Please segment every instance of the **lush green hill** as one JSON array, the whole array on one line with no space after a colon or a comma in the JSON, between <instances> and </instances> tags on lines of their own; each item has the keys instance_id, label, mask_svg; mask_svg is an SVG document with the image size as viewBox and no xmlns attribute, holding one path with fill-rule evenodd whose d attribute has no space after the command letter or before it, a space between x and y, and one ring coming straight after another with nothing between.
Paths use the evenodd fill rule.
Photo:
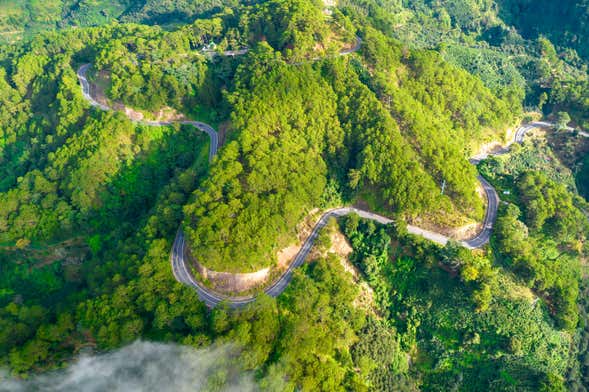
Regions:
<instances>
[{"instance_id":1,"label":"lush green hill","mask_svg":"<svg viewBox=\"0 0 589 392\"><path fill-rule=\"evenodd\" d=\"M459 224L464 217L479 218L483 215L481 201L476 195L475 170L466 159L468 151L464 146L501 138L501 131L511 124L518 109L495 97L482 83L466 73L447 64L434 52L403 52L402 45L370 28L359 32L363 40L361 61L341 58L303 64L289 64L269 45L261 45L249 54L235 76L235 88L229 97L234 138L222 150L209 179L195 195L195 202L185 209L188 219L184 226L191 241L193 254L206 266L217 271L254 271L273 264L277 251L296 239L294 229L308 211L319 205L328 178L335 179L349 201L368 195L374 208L408 217L422 216L438 223ZM446 180L448 192L441 196L439 185ZM313 19L314 8L307 8L306 18ZM303 48L295 47L285 52L295 54Z\"/></svg>"},{"instance_id":2,"label":"lush green hill","mask_svg":"<svg viewBox=\"0 0 589 392\"><path fill-rule=\"evenodd\" d=\"M561 2L518 0L498 1L499 15L509 24L515 26L522 35L527 38L536 38L542 35L547 37L560 47L574 49L585 59L589 58L589 16L587 12L589 4L586 0L566 0Z\"/></svg>"},{"instance_id":3,"label":"lush green hill","mask_svg":"<svg viewBox=\"0 0 589 392\"><path fill-rule=\"evenodd\" d=\"M329 55L354 39L353 23L341 14L326 19L320 6L302 1L285 4L277 1L240 9L238 14L226 13L168 32L156 27L121 25L42 36L28 44L24 53L6 53L4 78L6 109L18 107L19 117L4 113L3 178L3 212L7 229L2 240L55 241L88 226L105 227L94 215L108 211L119 218L136 215L130 205L139 199L126 198L129 213L121 216L102 195L101 184L112 191L111 179L122 169L118 162L127 162L138 154L137 139L147 147L154 132L145 127L140 136L108 124L109 134L100 131L102 124L85 124L87 115L73 68L83 60L95 63L97 75L107 75L106 96L137 109L155 111L167 105L187 114L207 113L206 121L231 120L230 136L208 178L193 196L194 202L187 206L185 227L195 254L210 269L225 271L249 271L272 265L277 251L294 240L296 226L308 211L320 205L328 180L334 181L347 200L368 199L373 208L409 218L419 216L434 223L456 225L482 217L482 203L475 191L475 170L466 160L472 146L501 137L502 130L513 124L520 107L498 98L474 77L448 64L434 52L406 51L401 44L370 28L362 29L363 45L360 58L352 59ZM222 47L253 46L244 58L208 60L197 51L211 38ZM49 198L43 208L35 208L36 194ZM52 53L63 51L68 40L66 55L52 60ZM446 193L441 196L439 184L446 180ZM268 17L280 20L281 24L267 24ZM317 54L325 57L324 61L308 60ZM33 143L21 143L26 134ZM150 193L152 184L140 189ZM43 42L48 39L54 43L50 48ZM227 36L245 37L230 41ZM277 31L264 30L276 25ZM263 37L268 43L256 43Z\"/></svg>"},{"instance_id":4,"label":"lush green hill","mask_svg":"<svg viewBox=\"0 0 589 392\"><path fill-rule=\"evenodd\" d=\"M260 3L232 4L216 13L219 4L183 2L108 3L88 2L0 3L7 15L29 19L30 32L68 25L102 24L111 18L151 22L190 21L175 28L121 23L40 33L16 44L0 46L0 365L19 375L61 366L84 349L110 350L140 338L200 346L232 341L243 354L243 369L251 371L265 390L563 390L565 384L582 392L586 381L586 300L577 307L587 253L586 204L576 193L574 180L546 146L527 145L502 159L489 161L481 171L501 190L509 190L491 246L474 253L451 244L444 249L405 234L402 222L418 217L433 224L455 225L481 218L484 206L476 193L476 170L466 159L479 144L498 138L522 116L522 103L548 91L546 108L570 111L578 124L587 118L581 66L546 40L529 41L509 32L496 44L489 28L503 23L492 2L451 2L391 4L344 0L329 18L319 2L275 0ZM349 258L359 271L355 277L336 255L328 255L329 236L321 236L314 259L298 271L286 291L277 299L262 297L246 309L206 309L192 290L177 283L170 270L169 253L178 227L185 228L191 249L203 264L215 270L250 271L274 264L277 250L295 240L296 225L313 209L343 202L368 204L370 208L398 218L395 226L382 227L350 217L339 225L355 250ZM94 63L90 78L114 105L126 105L153 117L164 106L224 130L225 142L214 161L208 163L208 139L190 126L151 127L132 122L122 113L100 111L84 101L75 72L83 63ZM251 48L243 57L205 56L200 49L214 41L219 50ZM363 39L359 52L339 57L339 50L354 46L356 34ZM338 231L338 225L330 222L326 234Z\"/></svg>"},{"instance_id":5,"label":"lush green hill","mask_svg":"<svg viewBox=\"0 0 589 392\"><path fill-rule=\"evenodd\" d=\"M446 60L463 68L479 77L486 85L499 95L518 102L525 95L525 106L531 110L543 110L546 115L563 110L574 110L575 105L556 91L561 83L565 85L587 80L587 53L589 44L586 40L587 19L586 2L573 0L562 3L515 0L496 1L446 0L434 2L421 0L401 2L386 1L382 4L368 0L356 1L340 1L345 13L360 17L366 15L380 30L412 47L439 49ZM572 118L581 126L585 120L585 115L577 115ZM566 94L574 100L574 93Z\"/></svg>"},{"instance_id":6,"label":"lush green hill","mask_svg":"<svg viewBox=\"0 0 589 392\"><path fill-rule=\"evenodd\" d=\"M575 102L570 102L558 92L551 94L553 88L565 83L587 81L588 41L587 3L583 0L568 0L561 4L550 2L537 3L526 0L491 0L475 2L471 0L448 0L433 2L423 0L374 2L370 0L346 0L338 2L344 14L364 25L367 16L378 29L412 47L439 48L446 60L463 68L479 77L487 86L502 97L508 97L513 103L521 101L522 94L526 96L526 106L532 109L537 106L547 114L561 110L574 110ZM46 1L19 1L3 0L0 4L0 41L11 42L47 29L101 25L114 21L157 24L170 28L238 5L251 3L232 1L148 1L124 0L111 2L62 0ZM258 20L257 33L272 34L263 26L276 26L279 30L284 28L273 12ZM573 115L573 119L581 126L586 118ZM556 45L556 50L546 49L546 43Z\"/></svg>"}]
</instances>

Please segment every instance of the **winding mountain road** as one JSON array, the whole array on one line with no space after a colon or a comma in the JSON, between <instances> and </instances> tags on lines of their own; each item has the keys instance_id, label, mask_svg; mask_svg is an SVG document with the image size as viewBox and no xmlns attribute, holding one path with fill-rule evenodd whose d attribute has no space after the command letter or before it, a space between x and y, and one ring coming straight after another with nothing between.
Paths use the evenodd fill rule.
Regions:
<instances>
[{"instance_id":1,"label":"winding mountain road","mask_svg":"<svg viewBox=\"0 0 589 392\"><path fill-rule=\"evenodd\" d=\"M185 251L186 247L184 235L180 227L177 233L171 252L170 258L173 274L177 281L193 288L197 291L199 298L209 307L213 307L224 301L234 308L255 301L255 296L231 297L215 292L196 280L189 268L189 264L185 258ZM275 282L263 291L268 295L274 297L280 295L291 281L294 269L302 265L312 248L320 230L325 226L331 217L340 217L354 213L363 218L372 220L382 224L393 223L391 219L371 212L351 207L342 207L325 212L321 217L287 269ZM482 176L477 177L485 192L488 201L482 231L473 238L460 242L464 246L471 249L480 248L489 241L497 214L499 198L494 188ZM210 138L209 160L213 159L218 150L218 136L216 131L208 124L196 121L135 121L130 119L135 122L151 126L166 126L176 123L190 125L207 134ZM98 101L91 95L91 86L86 76L91 64L84 64L78 69L77 74L84 98L93 106L103 110L114 110ZM407 229L409 233L421 236L444 246L449 240L446 236L409 225ZM521 126L516 133L512 143L522 143L526 132L536 127L553 127L551 123L535 122ZM362 42L358 38L356 46L349 50L341 51L340 55L346 55L358 50ZM471 160L475 164L488 155ZM509 149L508 147L495 155L505 154ZM226 55L232 56L239 54L232 52Z\"/></svg>"},{"instance_id":2,"label":"winding mountain road","mask_svg":"<svg viewBox=\"0 0 589 392\"><path fill-rule=\"evenodd\" d=\"M141 121L131 120L137 123L150 126L168 126L176 123L186 125L190 125L207 134L210 138L209 160L212 160L216 154L219 146L218 141L218 134L211 126L203 122L186 120L174 121L162 121L140 120ZM77 74L82 90L82 93L85 99L93 106L105 111L113 110L112 108L101 103L91 96L91 86L86 76L91 64L84 64L78 69Z\"/></svg>"},{"instance_id":3,"label":"winding mountain road","mask_svg":"<svg viewBox=\"0 0 589 392\"><path fill-rule=\"evenodd\" d=\"M287 269L275 282L264 290L265 294L276 297L284 291L292 279L294 269L302 265L309 254L319 233L331 217L340 217L354 213L365 219L372 220L385 225L392 223L392 219L376 214L372 212L351 207L342 207L325 212L321 217ZM179 228L171 253L171 262L174 275L176 280L195 289L200 299L209 307L214 307L223 301L232 307L239 307L255 301L256 296L244 296L240 297L223 295L208 288L196 280L188 269L187 262L184 257L185 249L185 241L183 232ZM500 200L496 191L489 182L479 175L478 179L484 189L488 202L482 229L475 237L459 242L464 246L470 249L480 248L488 242L492 233L493 226L496 219ZM441 234L425 230L415 226L408 225L407 229L409 233L420 236L444 246L450 239ZM552 127L551 123L529 123L518 128L513 142L522 143L526 132L537 127ZM509 146L498 154L504 154L509 150Z\"/></svg>"},{"instance_id":4,"label":"winding mountain road","mask_svg":"<svg viewBox=\"0 0 589 392\"><path fill-rule=\"evenodd\" d=\"M360 217L373 220L383 224L393 223L391 219L366 211L350 207L344 207L325 212L321 217L314 227L311 233L285 272L271 285L264 290L267 295L276 297L282 293L291 281L294 270L302 265L312 248L319 233L328 222L331 217L339 217L354 213L358 214ZM173 245L171 256L171 262L174 275L177 281L194 288L197 292L200 299L209 307L213 307L224 301L231 307L238 307L255 301L257 296L229 297L213 291L196 280L188 269L184 258L185 246L185 241L183 232L179 230Z\"/></svg>"}]
</instances>

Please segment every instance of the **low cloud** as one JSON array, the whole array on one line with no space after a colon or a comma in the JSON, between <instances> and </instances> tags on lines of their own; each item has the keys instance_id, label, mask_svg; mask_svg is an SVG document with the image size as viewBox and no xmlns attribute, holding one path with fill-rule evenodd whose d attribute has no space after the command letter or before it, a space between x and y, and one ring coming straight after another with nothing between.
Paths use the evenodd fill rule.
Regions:
<instances>
[{"instance_id":1,"label":"low cloud","mask_svg":"<svg viewBox=\"0 0 589 392\"><path fill-rule=\"evenodd\" d=\"M81 356L66 369L35 376L28 380L19 380L0 375L0 391L26 392L31 391L98 392L106 391L119 392L211 391L244 392L256 390L252 374L242 372L239 368L236 352L229 346L198 350L185 346L138 341L130 345L115 351L94 356Z\"/></svg>"}]
</instances>

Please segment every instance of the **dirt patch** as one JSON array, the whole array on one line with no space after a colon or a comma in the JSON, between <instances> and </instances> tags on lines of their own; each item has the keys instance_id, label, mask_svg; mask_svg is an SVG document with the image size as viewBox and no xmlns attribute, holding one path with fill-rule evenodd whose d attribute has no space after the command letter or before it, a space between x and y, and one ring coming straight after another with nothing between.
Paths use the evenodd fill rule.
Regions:
<instances>
[{"instance_id":1,"label":"dirt patch","mask_svg":"<svg viewBox=\"0 0 589 392\"><path fill-rule=\"evenodd\" d=\"M340 263L344 269L345 272L350 274L353 281L357 286L359 290L358 295L353 299L352 304L355 307L368 311L378 317L376 310L375 297L374 291L364 279L360 270L348 259L354 250L343 233L342 233L337 229L330 232L331 246L327 252L328 253L332 253L337 255Z\"/></svg>"},{"instance_id":2,"label":"dirt patch","mask_svg":"<svg viewBox=\"0 0 589 392\"><path fill-rule=\"evenodd\" d=\"M479 149L478 153L472 156L470 160L480 161L486 158L491 155L502 154L506 153L509 150L503 144L497 141L494 141L489 143L483 144Z\"/></svg>"},{"instance_id":3,"label":"dirt patch","mask_svg":"<svg viewBox=\"0 0 589 392\"><path fill-rule=\"evenodd\" d=\"M321 215L317 216L320 209L312 209L309 213L296 227L297 235L297 244L292 244L278 251L277 256L278 261L277 264L278 269L286 269L294 259L296 255L312 232L314 227L319 219ZM312 259L314 255L312 251L308 258Z\"/></svg>"},{"instance_id":4,"label":"dirt patch","mask_svg":"<svg viewBox=\"0 0 589 392\"><path fill-rule=\"evenodd\" d=\"M353 251L353 249L349 243L347 239L342 233L338 231L334 231L330 236L332 245L328 251L338 255L342 257L347 258Z\"/></svg>"},{"instance_id":5,"label":"dirt patch","mask_svg":"<svg viewBox=\"0 0 589 392\"><path fill-rule=\"evenodd\" d=\"M354 307L360 308L368 311L377 317L374 291L364 279L360 270L348 259L353 250L346 237L338 230L334 230L330 236L332 245L328 251L329 253L333 253L339 256L338 258L345 272L349 273L359 289L358 295L353 299L352 303Z\"/></svg>"},{"instance_id":6,"label":"dirt patch","mask_svg":"<svg viewBox=\"0 0 589 392\"><path fill-rule=\"evenodd\" d=\"M95 82L88 79L90 90L90 94L96 101L105 106L109 106L110 103L106 96L106 90L108 85L110 85L110 74L105 71L101 71L96 74Z\"/></svg>"},{"instance_id":7,"label":"dirt patch","mask_svg":"<svg viewBox=\"0 0 589 392\"><path fill-rule=\"evenodd\" d=\"M328 253L333 253L339 256L340 261L345 271L351 274L356 280L360 274L356 267L349 261L349 256L353 251L353 249L347 240L347 239L339 230L331 233L330 237L331 241L331 246L328 251Z\"/></svg>"},{"instance_id":8,"label":"dirt patch","mask_svg":"<svg viewBox=\"0 0 589 392\"><path fill-rule=\"evenodd\" d=\"M214 271L207 268L198 262L195 258L191 256L189 248L185 249L186 255L201 276L213 290L223 294L229 294L233 295L237 293L251 292L258 289L274 279L279 277L288 267L291 264L306 240L311 233L315 225L320 218L319 209L313 209L297 227L298 237L298 243L289 245L277 252L277 258L278 262L275 266L266 268L252 273L234 273ZM316 255L312 252L307 259L311 259Z\"/></svg>"},{"instance_id":9,"label":"dirt patch","mask_svg":"<svg viewBox=\"0 0 589 392\"><path fill-rule=\"evenodd\" d=\"M286 269L291 262L299 251L302 245L295 245L293 244L279 251L277 255L277 267L280 269Z\"/></svg>"},{"instance_id":10,"label":"dirt patch","mask_svg":"<svg viewBox=\"0 0 589 392\"><path fill-rule=\"evenodd\" d=\"M194 266L203 280L209 282L213 290L223 293L231 293L247 291L258 287L265 283L270 273L270 267L251 273L234 273L213 271L200 264L192 255L189 248L185 248L185 253L193 266Z\"/></svg>"},{"instance_id":11,"label":"dirt patch","mask_svg":"<svg viewBox=\"0 0 589 392\"><path fill-rule=\"evenodd\" d=\"M366 310L370 312L375 316L379 317L375 300L375 295L373 290L366 281L361 281L357 283L359 290L357 297L353 300L352 304L354 307Z\"/></svg>"},{"instance_id":12,"label":"dirt patch","mask_svg":"<svg viewBox=\"0 0 589 392\"><path fill-rule=\"evenodd\" d=\"M451 230L450 238L457 240L465 240L470 239L474 237L482 231L482 224L476 222Z\"/></svg>"}]
</instances>

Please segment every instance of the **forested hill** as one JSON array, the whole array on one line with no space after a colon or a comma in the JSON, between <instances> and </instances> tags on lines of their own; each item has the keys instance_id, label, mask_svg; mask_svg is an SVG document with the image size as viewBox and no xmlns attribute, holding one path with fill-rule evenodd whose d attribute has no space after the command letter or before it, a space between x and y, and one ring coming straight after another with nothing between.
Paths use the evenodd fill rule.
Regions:
<instances>
[{"instance_id":1,"label":"forested hill","mask_svg":"<svg viewBox=\"0 0 589 392\"><path fill-rule=\"evenodd\" d=\"M194 245L193 250L206 266L215 270L250 271L265 267L281 248L295 240L295 227L308 211L325 201L368 197L373 208L405 216L422 216L440 222L460 224L467 218L481 217L481 203L475 192L475 171L468 163L464 146L475 145L479 141L497 138L514 121L508 104L497 99L479 82L465 73L443 63L436 54L424 52L407 53L403 58L401 46L368 28L363 34L363 63L340 59L312 65L260 64L257 57L273 57L269 47L252 54L252 62L241 68L236 76L236 90L229 99L234 103L232 117L236 137L225 146L209 177L185 211L188 219L185 229ZM369 87L361 81L362 75L374 75ZM447 181L447 193L441 196L441 181ZM257 71L261 65L265 72Z\"/></svg>"},{"instance_id":2,"label":"forested hill","mask_svg":"<svg viewBox=\"0 0 589 392\"><path fill-rule=\"evenodd\" d=\"M228 97L233 128L232 138L223 149L209 176L194 197L195 202L184 209L188 220L184 226L192 245L192 250L202 263L213 270L239 272L252 271L271 265L278 250L295 240L294 228L309 210L332 198L356 199L368 190L372 207L400 215L419 216L452 224L464 223L465 219L481 217L481 203L475 192L475 172L465 158L469 152L464 146L475 146L482 141L500 138L503 130L513 123L519 108L497 98L480 82L466 73L446 64L433 52L403 53L402 46L371 28L361 29L363 61L344 59L327 59L323 62L292 62L314 47L313 37L329 37L329 28L321 19L319 9L300 2L291 4L287 15L270 2L248 16L248 20L267 19L266 10L273 10L272 17L284 31L261 30L269 44L255 45L236 72L232 92ZM353 24L342 15L336 15L337 26L353 38ZM442 196L438 185L447 182L447 193ZM291 32L292 26L309 26L300 32ZM370 79L361 83L362 74Z\"/></svg>"},{"instance_id":3,"label":"forested hill","mask_svg":"<svg viewBox=\"0 0 589 392\"><path fill-rule=\"evenodd\" d=\"M547 115L561 111L570 112L575 123L586 128L589 120L586 99L587 68L589 59L587 2L583 0L567 0L563 2L516 0L446 0L434 2L419 0L377 2L373 0L342 0L337 3L345 14L356 19L368 18L377 29L411 47L439 49L446 60L478 76L487 86L503 97L509 96L512 101L521 101L522 94L526 97L525 104L529 109L535 108ZM91 1L52 0L48 1L18 1L6 0L0 3L0 42L13 42L24 37L28 39L39 31L84 26L102 25L114 21L156 24L172 30L197 18L209 17L224 10L234 9L240 4L254 4L259 2L246 2L217 0L205 1L188 0L179 2L143 0ZM239 38L231 34L227 38L234 41Z\"/></svg>"},{"instance_id":4,"label":"forested hill","mask_svg":"<svg viewBox=\"0 0 589 392\"><path fill-rule=\"evenodd\" d=\"M519 0L503 0L498 2L499 6L499 14L507 23L512 25L527 38L536 38L542 35L547 37L560 47L569 47L575 49L584 59L589 59L589 2L585 0L578 1L568 0L557 2L546 0L541 1Z\"/></svg>"},{"instance_id":5,"label":"forested hill","mask_svg":"<svg viewBox=\"0 0 589 392\"><path fill-rule=\"evenodd\" d=\"M521 109L515 104L498 98L477 79L445 62L435 52L411 51L369 26L356 32L364 38L360 57L340 58L327 55L355 42L355 23L339 12L326 19L320 6L300 0L287 4L269 1L261 6L245 7L238 13L226 13L167 32L155 27L121 25L41 35L18 51L5 52L4 90L3 145L2 217L6 221L3 241L54 242L93 228L117 227L123 216L133 216L138 194L130 189L127 197L107 197L118 186L132 186L114 179L138 152L136 137L150 147L152 132L145 130L140 137L125 120L105 134L97 121L122 122L117 114L96 113L97 120L85 109L75 77L75 67L83 61L96 64L96 83L104 85L108 98L141 110L154 111L168 105L189 116L207 112L206 122L231 120L226 144L208 176L185 209L185 226L195 253L211 269L225 271L252 271L272 264L277 250L294 240L294 228L309 210L332 198L366 199L374 208L408 217L420 216L435 223L459 225L482 217L482 201L476 194L475 170L466 160L471 147L500 136L513 123ZM205 42L216 41L228 48L252 47L243 58L208 60L199 52ZM143 197L153 197L152 185L142 188ZM318 54L325 56L325 61L309 61ZM441 195L440 183L447 183L445 195ZM118 216L105 226L110 216ZM17 117L10 113L19 107Z\"/></svg>"},{"instance_id":6,"label":"forested hill","mask_svg":"<svg viewBox=\"0 0 589 392\"><path fill-rule=\"evenodd\" d=\"M114 349L140 338L200 347L229 342L239 355L240 364L266 390L332 391L337 390L563 390L565 382L581 391L588 378L586 302L578 303L587 253L586 202L577 194L573 176L542 138L482 164L479 171L499 190L504 201L490 246L472 252L451 242L445 249L407 234L403 223L417 219L429 225L453 227L482 220L484 202L477 192L477 169L467 159L483 143L503 138L506 129L520 123L525 108L567 121L561 111L569 111L576 127L588 120L583 60L544 39L526 39L507 28L496 43L485 26L496 14L491 2L382 2L347 0L332 8L313 0L271 0L259 2L107 2L22 2L0 1L10 23L20 23L17 15L44 23L31 25L30 38L0 45L0 366L19 376L63 366L82 352ZM355 203L395 219L395 225L383 226L351 217L327 225L310 257L278 299L263 295L245 309L206 308L193 290L176 282L170 268L170 249L180 227L186 232L187 246L203 265L217 271L248 272L276 264L277 251L296 241L297 229L312 210ZM218 130L223 144L209 163L209 139L195 128L175 120L202 120ZM93 95L116 110L103 111L85 101L76 71L86 63ZM551 133L565 139L577 156L586 151L576 132ZM344 258L328 253L333 237L344 250L354 249ZM129 120L130 116L162 120L162 127ZM475 10L490 6L490 13L464 13L463 5ZM167 26L121 23L126 20L159 22ZM222 385L225 374L215 374L210 388ZM97 23L101 26L59 29L54 27ZM224 56L226 50L243 53L239 56Z\"/></svg>"}]
</instances>

